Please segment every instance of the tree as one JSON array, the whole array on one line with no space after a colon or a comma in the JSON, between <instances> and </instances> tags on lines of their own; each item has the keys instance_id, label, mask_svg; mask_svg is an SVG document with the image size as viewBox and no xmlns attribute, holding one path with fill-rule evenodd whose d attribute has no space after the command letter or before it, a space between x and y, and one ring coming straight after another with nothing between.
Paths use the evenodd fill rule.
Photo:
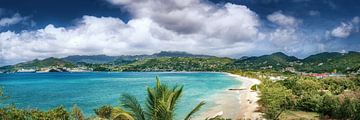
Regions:
<instances>
[{"instance_id":1,"label":"tree","mask_svg":"<svg viewBox=\"0 0 360 120\"><path fill-rule=\"evenodd\" d=\"M293 96L294 96L290 90L283 86L279 83L274 82L265 80L259 87L261 92L259 101L260 103L264 108L263 112L265 113L264 116L269 119L278 119L282 112L289 108L291 108L294 104L294 100Z\"/></svg>"},{"instance_id":2,"label":"tree","mask_svg":"<svg viewBox=\"0 0 360 120\"><path fill-rule=\"evenodd\" d=\"M127 94L123 94L122 97L121 102L123 107L129 111L130 115L134 117L137 120L173 120L174 118L175 113L175 109L180 97L181 97L183 90L183 86L176 86L172 88L171 88L165 84L161 84L159 79L160 78L156 77L157 83L156 81L156 86L152 88L150 87L147 88L148 97L146 101L146 109L143 109L139 102L138 101L134 96ZM190 111L184 119L186 120L190 120L193 115L206 103L204 102L200 102L195 108Z\"/></svg>"},{"instance_id":3,"label":"tree","mask_svg":"<svg viewBox=\"0 0 360 120\"><path fill-rule=\"evenodd\" d=\"M336 113L335 114L336 110L340 107L340 104L339 99L334 96L330 94L325 94L323 98L322 103L321 109L322 110L318 111L324 115L334 116Z\"/></svg>"},{"instance_id":4,"label":"tree","mask_svg":"<svg viewBox=\"0 0 360 120\"><path fill-rule=\"evenodd\" d=\"M85 120L85 117L82 112L80 108L76 105L74 105L72 109L72 110L71 114L74 120Z\"/></svg>"},{"instance_id":5,"label":"tree","mask_svg":"<svg viewBox=\"0 0 360 120\"><path fill-rule=\"evenodd\" d=\"M57 107L48 111L49 112L45 113L48 117L47 119L51 119L55 120L53 119L69 120L70 116L70 113L66 111L65 107L64 106L61 106Z\"/></svg>"},{"instance_id":6,"label":"tree","mask_svg":"<svg viewBox=\"0 0 360 120\"><path fill-rule=\"evenodd\" d=\"M134 120L134 117L133 117L127 112L119 107L115 107L112 111L111 116L112 119L115 120Z\"/></svg>"},{"instance_id":7,"label":"tree","mask_svg":"<svg viewBox=\"0 0 360 120\"><path fill-rule=\"evenodd\" d=\"M301 96L300 97L300 101L299 99L297 103L297 107L298 107L302 110L316 112L320 111L322 106L322 101L323 99L321 95L314 93L308 92L310 93L306 93Z\"/></svg>"},{"instance_id":8,"label":"tree","mask_svg":"<svg viewBox=\"0 0 360 120\"><path fill-rule=\"evenodd\" d=\"M113 107L109 105L104 105L106 106L101 106L100 108L96 109L94 109L96 115L100 117L100 118L104 118L109 119L111 118L111 113L113 109Z\"/></svg>"},{"instance_id":9,"label":"tree","mask_svg":"<svg viewBox=\"0 0 360 120\"><path fill-rule=\"evenodd\" d=\"M348 98L345 98L345 99L338 111L338 117L344 119L348 119L355 118L356 112L356 102L355 102Z\"/></svg>"}]
</instances>

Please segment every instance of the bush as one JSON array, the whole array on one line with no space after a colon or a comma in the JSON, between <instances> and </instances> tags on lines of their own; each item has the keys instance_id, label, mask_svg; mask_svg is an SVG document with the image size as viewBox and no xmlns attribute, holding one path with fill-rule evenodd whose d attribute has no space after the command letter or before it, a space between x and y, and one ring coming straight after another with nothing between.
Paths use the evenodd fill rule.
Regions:
<instances>
[{"instance_id":1,"label":"bush","mask_svg":"<svg viewBox=\"0 0 360 120\"><path fill-rule=\"evenodd\" d=\"M48 111L48 115L50 119L55 119L68 120L70 117L70 113L66 111L66 109L62 106L60 106L56 108Z\"/></svg>"},{"instance_id":2,"label":"bush","mask_svg":"<svg viewBox=\"0 0 360 120\"><path fill-rule=\"evenodd\" d=\"M294 104L294 99L291 90L290 90L278 83L275 83L271 81L263 81L262 85L259 87L261 91L259 103L261 104L263 108L263 112L265 113L265 118L272 119L277 119L282 112L288 108L292 107Z\"/></svg>"},{"instance_id":3,"label":"bush","mask_svg":"<svg viewBox=\"0 0 360 120\"><path fill-rule=\"evenodd\" d=\"M69 120L70 118L70 113L66 111L66 109L62 106L56 107L58 108L51 109L48 111L43 111L36 109L27 110L23 109L19 109L14 106L10 105L11 106L7 106L0 109L0 118L6 120L14 120L12 119L19 120L24 120L28 119L39 120Z\"/></svg>"},{"instance_id":4,"label":"bush","mask_svg":"<svg viewBox=\"0 0 360 120\"><path fill-rule=\"evenodd\" d=\"M346 98L344 102L342 104L338 110L337 115L336 115L338 118L347 119L355 118L355 115L357 111L357 107L356 109L357 106L355 101L351 101L350 99Z\"/></svg>"},{"instance_id":5,"label":"bush","mask_svg":"<svg viewBox=\"0 0 360 120\"><path fill-rule=\"evenodd\" d=\"M340 105L339 99L336 97L330 94L325 94L323 97L322 104L321 108L319 112L320 113L327 116L334 116L336 113L337 109L339 109Z\"/></svg>"},{"instance_id":6,"label":"bush","mask_svg":"<svg viewBox=\"0 0 360 120\"><path fill-rule=\"evenodd\" d=\"M111 117L111 115L113 107L109 105L104 105L106 106L102 106L99 108L94 110L97 116L102 117L100 118L105 118L110 119Z\"/></svg>"},{"instance_id":7,"label":"bush","mask_svg":"<svg viewBox=\"0 0 360 120\"><path fill-rule=\"evenodd\" d=\"M216 116L212 118L207 118L204 120L230 120L232 119L222 118L224 117L217 115L219 116Z\"/></svg>"},{"instance_id":8,"label":"bush","mask_svg":"<svg viewBox=\"0 0 360 120\"><path fill-rule=\"evenodd\" d=\"M74 105L72 109L71 116L76 120L85 120L85 117L82 112L80 108L75 105Z\"/></svg>"},{"instance_id":9,"label":"bush","mask_svg":"<svg viewBox=\"0 0 360 120\"><path fill-rule=\"evenodd\" d=\"M301 109L301 110L315 112L321 111L320 110L322 106L322 101L323 97L318 94L306 94L302 96L300 97L302 97L297 103L297 107Z\"/></svg>"}]
</instances>

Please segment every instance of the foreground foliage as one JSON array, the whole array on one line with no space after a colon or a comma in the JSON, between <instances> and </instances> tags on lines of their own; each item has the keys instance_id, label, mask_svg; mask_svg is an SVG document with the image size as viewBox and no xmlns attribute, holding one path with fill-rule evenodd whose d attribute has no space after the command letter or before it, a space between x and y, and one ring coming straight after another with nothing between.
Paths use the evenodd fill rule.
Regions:
<instances>
[{"instance_id":1,"label":"foreground foliage","mask_svg":"<svg viewBox=\"0 0 360 120\"><path fill-rule=\"evenodd\" d=\"M253 77L261 80L263 82L259 85L260 93L260 98L259 102L262 107L261 110L264 114L264 117L270 119L279 119L281 115L283 117L287 117L281 114L287 111L299 111L314 112L319 113L321 118L326 119L360 119L360 76L338 77L332 77L321 79L317 79L313 77L309 77L296 75L292 74L276 73L270 71L254 72L249 71L245 72L237 71L233 73L236 73L245 76ZM276 80L278 81L269 80L268 76L275 76L280 75L285 76L285 80ZM293 113L300 113L298 112L290 112Z\"/></svg>"},{"instance_id":2,"label":"foreground foliage","mask_svg":"<svg viewBox=\"0 0 360 120\"><path fill-rule=\"evenodd\" d=\"M143 108L135 97L128 94L124 94L122 97L121 102L122 100L122 106L128 110L131 116L138 120L172 120L174 119L176 106L182 94L183 90L183 86L176 86L172 88L169 87L165 84L161 84L159 78L157 78L156 86L153 88L148 87L147 90L148 95L146 105L146 109ZM206 103L202 102L201 102L185 116L184 120L190 120L191 117Z\"/></svg>"},{"instance_id":3,"label":"foreground foliage","mask_svg":"<svg viewBox=\"0 0 360 120\"><path fill-rule=\"evenodd\" d=\"M53 120L57 119L62 120L83 120L82 117L79 116L79 114L82 114L81 111L73 111L69 112L62 106L46 111L42 111L37 109L32 109L28 110L24 109L19 109L14 106L10 105L11 106L7 106L0 109L0 118L4 120Z\"/></svg>"}]
</instances>

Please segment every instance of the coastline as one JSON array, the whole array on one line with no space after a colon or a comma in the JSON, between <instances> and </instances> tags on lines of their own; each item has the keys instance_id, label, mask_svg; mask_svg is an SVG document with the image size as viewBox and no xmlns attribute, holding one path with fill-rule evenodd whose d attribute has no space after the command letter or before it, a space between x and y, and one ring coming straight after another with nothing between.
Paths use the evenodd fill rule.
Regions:
<instances>
[{"instance_id":1,"label":"coastline","mask_svg":"<svg viewBox=\"0 0 360 120\"><path fill-rule=\"evenodd\" d=\"M255 85L256 84L260 84L260 81L256 79L245 77L239 75L228 73L223 73L234 78L237 80L241 81L241 85L234 89L242 89L240 90L228 90L228 89L212 97L215 103L215 106L205 111L201 114L200 113L199 119L202 118L202 119L207 118L216 117L214 116L220 115L224 118L237 119L261 119L261 113L257 112L255 112L258 107L257 101L259 100L258 93L258 92L250 90L251 86Z\"/></svg>"},{"instance_id":2,"label":"coastline","mask_svg":"<svg viewBox=\"0 0 360 120\"><path fill-rule=\"evenodd\" d=\"M230 80L236 80L242 82L239 84L235 84L232 86L223 90L219 89L220 91L212 95L210 94L209 98L213 104L215 105L207 109L205 109L199 114L200 115L193 118L196 120L202 120L206 118L209 118L214 117L218 115L222 115L222 117L236 120L237 119L254 119L261 118L261 113L259 113L253 112L257 109L257 105L258 106L256 102L259 98L258 97L258 93L250 90L251 86L255 84L259 84L260 82L259 80L241 76L239 75L223 72L210 72L206 71L188 72L189 71L183 72L176 72L170 71L172 72L161 72L164 73L219 73L223 74L232 78L234 78ZM107 73L118 73L116 72L104 72ZM87 72L80 72L81 73L89 73ZM229 90L230 88L236 90ZM67 73L71 73L73 72L69 72ZM75 72L75 73L79 73L79 72Z\"/></svg>"}]
</instances>

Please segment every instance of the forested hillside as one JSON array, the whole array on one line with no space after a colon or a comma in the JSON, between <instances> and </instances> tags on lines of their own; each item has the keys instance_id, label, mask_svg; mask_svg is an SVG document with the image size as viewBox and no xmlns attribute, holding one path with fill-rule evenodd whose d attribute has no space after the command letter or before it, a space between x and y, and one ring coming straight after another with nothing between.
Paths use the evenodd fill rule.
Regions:
<instances>
[{"instance_id":1,"label":"forested hillside","mask_svg":"<svg viewBox=\"0 0 360 120\"><path fill-rule=\"evenodd\" d=\"M164 58L148 59L139 61L123 66L123 71L225 71L230 69L233 65L234 60L229 58L220 58L216 57L206 58L181 57L167 57L169 58Z\"/></svg>"},{"instance_id":2,"label":"forested hillside","mask_svg":"<svg viewBox=\"0 0 360 120\"><path fill-rule=\"evenodd\" d=\"M49 67L53 66L64 67L70 67L79 66L88 67L96 70L117 71L226 71L239 69L242 70L272 70L283 71L289 68L293 69L293 71L302 72L322 73L329 72L335 72L347 74L348 73L357 73L360 67L360 53L358 52L339 53L335 52L329 53L328 52L312 55L303 59L299 59L293 56L289 56L283 53L279 52L268 55L266 55L255 57L243 57L239 59L218 57L203 55L196 55L183 52L162 52L149 55L121 56L116 56L118 57L101 55L95 56L71 56L63 58L49 58L42 60L37 60L16 64L16 65L0 67L0 71L9 71L23 68L27 69L31 68L36 69L43 67Z\"/></svg>"}]
</instances>

